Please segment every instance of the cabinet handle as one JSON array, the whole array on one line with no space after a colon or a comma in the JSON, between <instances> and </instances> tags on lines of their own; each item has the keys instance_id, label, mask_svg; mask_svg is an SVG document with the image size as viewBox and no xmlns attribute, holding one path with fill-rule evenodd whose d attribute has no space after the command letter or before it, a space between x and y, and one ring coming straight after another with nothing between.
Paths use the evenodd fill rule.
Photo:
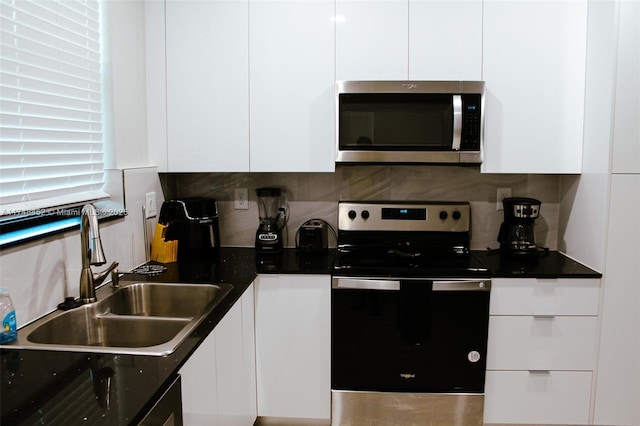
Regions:
<instances>
[{"instance_id":1,"label":"cabinet handle","mask_svg":"<svg viewBox=\"0 0 640 426\"><path fill-rule=\"evenodd\" d=\"M538 319L554 319L555 317L555 315L546 315L542 314L544 315L533 315L533 318Z\"/></svg>"},{"instance_id":2,"label":"cabinet handle","mask_svg":"<svg viewBox=\"0 0 640 426\"><path fill-rule=\"evenodd\" d=\"M537 375L550 375L551 373L551 371L550 370L542 369L531 369L527 371L530 373L528 374Z\"/></svg>"}]
</instances>

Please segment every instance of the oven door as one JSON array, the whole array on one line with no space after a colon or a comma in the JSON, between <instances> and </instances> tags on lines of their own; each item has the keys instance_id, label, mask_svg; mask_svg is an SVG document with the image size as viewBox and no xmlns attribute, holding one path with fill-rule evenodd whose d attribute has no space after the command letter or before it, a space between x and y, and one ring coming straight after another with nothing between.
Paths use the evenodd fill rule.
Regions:
<instances>
[{"instance_id":1,"label":"oven door","mask_svg":"<svg viewBox=\"0 0 640 426\"><path fill-rule=\"evenodd\" d=\"M490 280L449 279L445 280L360 278L334 277L332 285L332 390L390 392L459 393L484 393L489 307Z\"/></svg>"}]
</instances>

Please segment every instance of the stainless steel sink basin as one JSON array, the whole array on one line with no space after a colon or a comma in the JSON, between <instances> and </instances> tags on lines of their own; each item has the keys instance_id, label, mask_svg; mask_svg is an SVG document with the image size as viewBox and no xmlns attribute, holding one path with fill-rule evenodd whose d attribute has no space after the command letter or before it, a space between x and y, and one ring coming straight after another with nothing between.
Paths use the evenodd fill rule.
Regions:
<instances>
[{"instance_id":1,"label":"stainless steel sink basin","mask_svg":"<svg viewBox=\"0 0 640 426\"><path fill-rule=\"evenodd\" d=\"M140 348L160 345L169 341L181 331L190 321L189 319L163 319L151 321L134 317L104 316L98 316L86 318L76 318L83 314L77 315L74 311L44 323L26 337L31 342L45 344Z\"/></svg>"},{"instance_id":2,"label":"stainless steel sink basin","mask_svg":"<svg viewBox=\"0 0 640 426\"><path fill-rule=\"evenodd\" d=\"M110 313L121 315L155 316L172 317L192 317L200 314L210 301L216 299L218 294L224 291L224 287L216 285L183 284L179 285L167 284L136 283L125 287L115 293L109 298Z\"/></svg>"},{"instance_id":3,"label":"stainless steel sink basin","mask_svg":"<svg viewBox=\"0 0 640 426\"><path fill-rule=\"evenodd\" d=\"M194 284L174 283L122 282L120 288L105 286L95 291L99 301L67 311L56 311L19 330L18 340L9 346L16 348L49 350L82 351L98 353L164 355L171 353L224 298L234 286L228 284Z\"/></svg>"}]
</instances>

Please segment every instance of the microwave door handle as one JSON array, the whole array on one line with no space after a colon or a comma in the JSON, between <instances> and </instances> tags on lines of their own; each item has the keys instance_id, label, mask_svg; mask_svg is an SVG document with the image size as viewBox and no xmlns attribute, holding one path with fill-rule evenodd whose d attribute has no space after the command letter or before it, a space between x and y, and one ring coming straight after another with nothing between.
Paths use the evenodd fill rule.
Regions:
<instances>
[{"instance_id":1,"label":"microwave door handle","mask_svg":"<svg viewBox=\"0 0 640 426\"><path fill-rule=\"evenodd\" d=\"M453 102L453 133L452 150L456 151L460 150L461 143L462 127L462 99L461 95L453 95L452 104Z\"/></svg>"}]
</instances>

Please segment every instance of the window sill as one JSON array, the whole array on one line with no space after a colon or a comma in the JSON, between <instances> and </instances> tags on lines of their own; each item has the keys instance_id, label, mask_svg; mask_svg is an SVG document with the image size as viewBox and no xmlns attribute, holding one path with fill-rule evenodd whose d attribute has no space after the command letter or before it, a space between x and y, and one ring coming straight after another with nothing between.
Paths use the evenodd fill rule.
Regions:
<instances>
[{"instance_id":1,"label":"window sill","mask_svg":"<svg viewBox=\"0 0 640 426\"><path fill-rule=\"evenodd\" d=\"M48 213L45 209L39 214L34 214L13 220L0 220L0 250L43 239L52 236L75 230L79 232L81 203L77 206L54 208ZM107 199L89 201L97 208L99 222L115 220L127 216L127 211L124 201L124 175L122 169L105 169L105 184L104 191L111 196Z\"/></svg>"},{"instance_id":2,"label":"window sill","mask_svg":"<svg viewBox=\"0 0 640 426\"><path fill-rule=\"evenodd\" d=\"M28 225L21 229L0 233L0 249L3 249L17 246L21 244L30 242L66 232L72 230L79 230L80 222L80 217L69 217L56 220L44 224L29 226ZM99 216L100 223L114 220L125 217L126 214L123 210L122 212Z\"/></svg>"}]
</instances>

